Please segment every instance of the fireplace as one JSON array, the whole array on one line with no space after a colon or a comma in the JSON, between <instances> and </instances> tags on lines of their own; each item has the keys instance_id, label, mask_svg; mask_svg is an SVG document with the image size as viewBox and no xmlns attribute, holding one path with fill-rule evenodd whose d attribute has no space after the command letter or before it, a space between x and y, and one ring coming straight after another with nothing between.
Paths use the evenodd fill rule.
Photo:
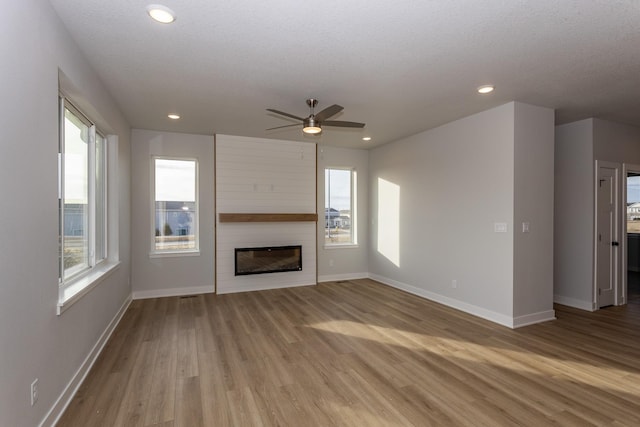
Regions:
<instances>
[{"instance_id":1,"label":"fireplace","mask_svg":"<svg viewBox=\"0 0 640 427\"><path fill-rule=\"evenodd\" d=\"M302 256L301 245L296 246L259 247L255 248L235 248L235 276L280 272L297 271L302 271Z\"/></svg>"}]
</instances>

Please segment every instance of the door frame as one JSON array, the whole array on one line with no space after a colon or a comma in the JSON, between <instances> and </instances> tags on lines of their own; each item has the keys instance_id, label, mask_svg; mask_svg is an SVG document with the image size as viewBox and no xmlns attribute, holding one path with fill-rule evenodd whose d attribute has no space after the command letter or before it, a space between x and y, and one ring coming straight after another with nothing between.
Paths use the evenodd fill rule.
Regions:
<instances>
[{"instance_id":1,"label":"door frame","mask_svg":"<svg viewBox=\"0 0 640 427\"><path fill-rule=\"evenodd\" d=\"M631 164L623 163L622 168L623 179L622 192L622 200L623 212L621 213L622 225L621 241L622 261L622 271L620 283L620 301L619 305L627 304L628 298L628 241L626 221L627 193L627 181L629 173L636 173L640 174L640 164Z\"/></svg>"},{"instance_id":2,"label":"door frame","mask_svg":"<svg viewBox=\"0 0 640 427\"><path fill-rule=\"evenodd\" d=\"M621 197L621 173L624 164L620 163L597 160L595 161L594 182L594 203L593 244L593 287L592 285L593 310L600 310L597 278L598 248L598 205L599 169L602 167L615 169L614 186L615 201L614 205L618 212L614 214L614 229L619 242L622 238L621 215L622 210L626 215L626 209L621 209L622 203L626 202L626 192L624 198ZM613 268L616 282L614 289L614 305L621 305L621 277L622 257L620 252L624 252L622 246L618 246L618 253L615 259ZM626 185L626 174L624 180Z\"/></svg>"}]
</instances>

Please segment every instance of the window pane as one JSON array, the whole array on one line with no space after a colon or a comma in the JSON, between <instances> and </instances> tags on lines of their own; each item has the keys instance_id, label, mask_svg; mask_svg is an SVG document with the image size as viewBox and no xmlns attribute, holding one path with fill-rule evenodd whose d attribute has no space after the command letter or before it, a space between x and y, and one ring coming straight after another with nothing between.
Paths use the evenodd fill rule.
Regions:
<instances>
[{"instance_id":1,"label":"window pane","mask_svg":"<svg viewBox=\"0 0 640 427\"><path fill-rule=\"evenodd\" d=\"M197 238L196 167L196 162L192 160L155 159L155 196L154 217L155 227L154 251L160 251L193 250L197 249Z\"/></svg>"},{"instance_id":2,"label":"window pane","mask_svg":"<svg viewBox=\"0 0 640 427\"><path fill-rule=\"evenodd\" d=\"M325 244L340 244L353 243L352 222L352 171L340 169L325 169Z\"/></svg>"},{"instance_id":3,"label":"window pane","mask_svg":"<svg viewBox=\"0 0 640 427\"><path fill-rule=\"evenodd\" d=\"M95 193L95 259L98 262L106 258L106 142L105 138L96 133L95 154L95 184L96 188Z\"/></svg>"},{"instance_id":4,"label":"window pane","mask_svg":"<svg viewBox=\"0 0 640 427\"><path fill-rule=\"evenodd\" d=\"M64 277L68 277L84 269L89 267L88 250L88 221L89 217L88 204L88 193L89 127L69 110L65 108L64 147L64 169L63 186L64 190L63 213L63 259Z\"/></svg>"}]
</instances>

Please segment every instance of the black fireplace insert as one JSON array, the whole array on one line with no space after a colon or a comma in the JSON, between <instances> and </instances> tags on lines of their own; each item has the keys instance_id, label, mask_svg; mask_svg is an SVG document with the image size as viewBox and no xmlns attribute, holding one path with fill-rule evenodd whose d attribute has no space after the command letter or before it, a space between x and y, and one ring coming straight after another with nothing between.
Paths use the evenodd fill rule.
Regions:
<instances>
[{"instance_id":1,"label":"black fireplace insert","mask_svg":"<svg viewBox=\"0 0 640 427\"><path fill-rule=\"evenodd\" d=\"M301 245L295 246L256 247L252 248L235 248L235 276L280 272L297 271L302 271L302 264Z\"/></svg>"}]
</instances>

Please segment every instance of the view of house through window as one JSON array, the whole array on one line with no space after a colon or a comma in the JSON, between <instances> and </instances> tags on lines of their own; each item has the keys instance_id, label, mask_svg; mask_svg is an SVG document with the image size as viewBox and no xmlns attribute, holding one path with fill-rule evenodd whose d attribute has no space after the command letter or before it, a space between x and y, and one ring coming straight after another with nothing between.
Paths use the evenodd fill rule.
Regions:
<instances>
[{"instance_id":1,"label":"view of house through window","mask_svg":"<svg viewBox=\"0 0 640 427\"><path fill-rule=\"evenodd\" d=\"M61 97L61 113L59 179L59 217L60 266L59 279L62 285L68 280L93 267L106 257L106 142L104 137L97 133L94 125Z\"/></svg>"},{"instance_id":2,"label":"view of house through window","mask_svg":"<svg viewBox=\"0 0 640 427\"><path fill-rule=\"evenodd\" d=\"M192 252L198 250L197 227L197 162L193 160L158 158L154 158L155 181L154 200L154 236L152 252L176 252L187 251Z\"/></svg>"},{"instance_id":3,"label":"view of house through window","mask_svg":"<svg viewBox=\"0 0 640 427\"><path fill-rule=\"evenodd\" d=\"M634 173L629 173L627 177L627 228L627 232L636 234L640 233L640 174Z\"/></svg>"},{"instance_id":4,"label":"view of house through window","mask_svg":"<svg viewBox=\"0 0 640 427\"><path fill-rule=\"evenodd\" d=\"M355 205L356 172L349 169L333 169L329 168L325 170L325 245L356 244L355 225L356 212Z\"/></svg>"}]
</instances>

